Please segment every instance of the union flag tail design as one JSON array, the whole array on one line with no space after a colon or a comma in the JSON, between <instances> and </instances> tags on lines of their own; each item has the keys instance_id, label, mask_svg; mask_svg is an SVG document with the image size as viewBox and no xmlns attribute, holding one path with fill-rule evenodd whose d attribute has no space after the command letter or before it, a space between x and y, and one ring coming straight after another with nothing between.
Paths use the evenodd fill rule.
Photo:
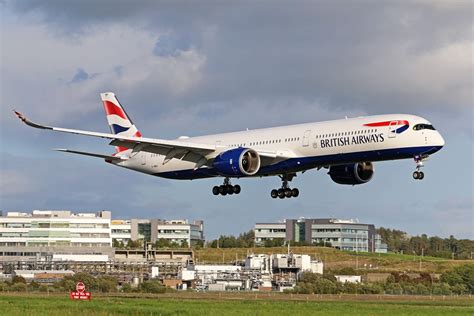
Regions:
<instances>
[{"instance_id":1,"label":"union flag tail design","mask_svg":"<svg viewBox=\"0 0 474 316\"><path fill-rule=\"evenodd\" d=\"M102 99L108 123L112 134L115 134L130 137L140 137L142 136L127 114L124 109L120 104L114 93L110 92L101 93L101 99ZM116 150L118 154L119 153L128 150L128 148L116 146Z\"/></svg>"}]
</instances>

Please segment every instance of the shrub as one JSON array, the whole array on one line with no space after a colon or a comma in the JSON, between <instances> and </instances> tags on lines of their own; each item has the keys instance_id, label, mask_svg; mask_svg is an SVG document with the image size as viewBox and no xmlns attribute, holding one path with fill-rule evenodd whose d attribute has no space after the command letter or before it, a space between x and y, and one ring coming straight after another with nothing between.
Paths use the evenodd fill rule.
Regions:
<instances>
[{"instance_id":1,"label":"shrub","mask_svg":"<svg viewBox=\"0 0 474 316\"><path fill-rule=\"evenodd\" d=\"M22 282L18 283L14 283L10 288L11 291L18 292L25 292L27 289L27 287L25 283L21 283Z\"/></svg>"},{"instance_id":2,"label":"shrub","mask_svg":"<svg viewBox=\"0 0 474 316\"><path fill-rule=\"evenodd\" d=\"M126 283L121 286L120 291L124 293L129 293L133 291L133 289L131 285L132 284Z\"/></svg>"},{"instance_id":3,"label":"shrub","mask_svg":"<svg viewBox=\"0 0 474 316\"><path fill-rule=\"evenodd\" d=\"M451 295L452 293L450 285L447 283L439 282L441 283L436 283L433 285L433 289L432 291L433 295Z\"/></svg>"},{"instance_id":4,"label":"shrub","mask_svg":"<svg viewBox=\"0 0 474 316\"><path fill-rule=\"evenodd\" d=\"M399 295L403 294L403 290L400 284L398 283L387 283L385 287L385 293L388 294Z\"/></svg>"},{"instance_id":5,"label":"shrub","mask_svg":"<svg viewBox=\"0 0 474 316\"><path fill-rule=\"evenodd\" d=\"M416 290L415 294L420 295L429 295L430 293L430 288L425 285L421 283L420 283L415 286L415 290Z\"/></svg>"},{"instance_id":6,"label":"shrub","mask_svg":"<svg viewBox=\"0 0 474 316\"><path fill-rule=\"evenodd\" d=\"M30 286L28 286L31 291L37 291L40 285L38 282L34 281L33 281L28 285Z\"/></svg>"},{"instance_id":7,"label":"shrub","mask_svg":"<svg viewBox=\"0 0 474 316\"><path fill-rule=\"evenodd\" d=\"M12 282L13 284L17 283L21 283L26 284L26 281L24 277L20 276L15 276L12 278Z\"/></svg>"},{"instance_id":8,"label":"shrub","mask_svg":"<svg viewBox=\"0 0 474 316\"><path fill-rule=\"evenodd\" d=\"M140 284L139 289L142 291L140 292L149 293L164 293L166 292L166 288L158 281L144 281L144 282Z\"/></svg>"},{"instance_id":9,"label":"shrub","mask_svg":"<svg viewBox=\"0 0 474 316\"><path fill-rule=\"evenodd\" d=\"M116 278L115 277L107 276L101 276L96 279L98 288L99 291L105 293L112 292L116 292L118 283Z\"/></svg>"},{"instance_id":10,"label":"shrub","mask_svg":"<svg viewBox=\"0 0 474 316\"><path fill-rule=\"evenodd\" d=\"M465 285L469 292L469 293L474 294L474 264L465 264L467 265L458 266L447 272L442 274L440 281L449 284L450 286L454 286L460 284Z\"/></svg>"}]
</instances>

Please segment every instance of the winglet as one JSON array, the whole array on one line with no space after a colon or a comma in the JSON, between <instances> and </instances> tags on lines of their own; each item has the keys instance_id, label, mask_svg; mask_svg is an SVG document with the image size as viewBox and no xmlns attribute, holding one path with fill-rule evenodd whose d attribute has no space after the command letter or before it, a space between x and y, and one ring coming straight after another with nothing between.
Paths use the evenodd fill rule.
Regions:
<instances>
[{"instance_id":1,"label":"winglet","mask_svg":"<svg viewBox=\"0 0 474 316\"><path fill-rule=\"evenodd\" d=\"M27 125L35 128L46 129L53 129L52 127L46 126L41 125L33 122L28 119L21 113L17 111L13 110L13 111L18 118Z\"/></svg>"}]
</instances>

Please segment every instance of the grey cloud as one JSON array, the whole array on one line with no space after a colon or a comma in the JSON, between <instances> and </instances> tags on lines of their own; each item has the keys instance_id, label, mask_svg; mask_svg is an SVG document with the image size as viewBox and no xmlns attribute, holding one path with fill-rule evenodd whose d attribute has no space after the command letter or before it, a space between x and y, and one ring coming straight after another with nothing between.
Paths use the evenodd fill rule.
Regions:
<instances>
[{"instance_id":1,"label":"grey cloud","mask_svg":"<svg viewBox=\"0 0 474 316\"><path fill-rule=\"evenodd\" d=\"M173 35L169 34L165 34L160 36L157 41L153 50L153 54L158 56L165 57L171 56L176 57L183 51L188 51L191 47L190 40L183 36L183 37Z\"/></svg>"},{"instance_id":2,"label":"grey cloud","mask_svg":"<svg viewBox=\"0 0 474 316\"><path fill-rule=\"evenodd\" d=\"M429 2L418 1L399 3L383 3L371 0L364 3L323 1L317 2L304 1L294 5L284 2L241 3L232 5L223 5L218 2L208 2L197 5L192 2L171 3L167 2L141 1L140 5L126 1L112 5L107 1L97 3L89 1L57 2L25 1L11 6L19 12L39 12L46 17L44 21L56 27L67 29L73 26L78 29L116 23L129 24L138 20L143 23L141 27L152 33L162 33L152 52L159 56L175 56L177 52L195 46L206 59L200 85L183 96L190 103L212 103L241 98L242 94L263 100L272 96L293 97L325 100L326 107L350 110L363 108L368 113L380 113L418 109L460 113L472 103L472 65L470 54L471 35L470 31L471 19L469 2L458 1L456 5L444 6ZM173 103L166 100L166 89L160 91L159 84L147 77L147 81L155 86L155 98L163 99L165 105ZM150 91L147 84L137 86L134 94L142 96ZM457 66L451 69L446 61L454 62Z\"/></svg>"},{"instance_id":3,"label":"grey cloud","mask_svg":"<svg viewBox=\"0 0 474 316\"><path fill-rule=\"evenodd\" d=\"M72 84L77 83L90 79L92 79L98 76L98 73L89 75L84 69L80 68L78 68L77 71L69 83Z\"/></svg>"},{"instance_id":4,"label":"grey cloud","mask_svg":"<svg viewBox=\"0 0 474 316\"><path fill-rule=\"evenodd\" d=\"M470 1L355 2L351 1L245 2L226 4L215 2L97 1L7 1L2 31L6 38L2 63L1 155L2 177L14 171L12 191L0 192L3 208L33 208L112 209L115 216L183 217L205 218L209 237L225 232L237 233L251 228L254 222L302 216L333 216L358 218L385 226L403 229L413 234L425 232L444 234L457 228L465 235L469 228L463 219L472 214L472 200L460 206L444 204L438 207L432 196L447 200L463 199L472 192L472 167L469 150L472 146L472 15ZM447 146L427 164L427 180L422 184L409 182L413 166L409 161L378 164L374 181L359 188L340 187L332 183L323 172L308 172L294 180L303 193L299 199L278 203L268 198L268 191L279 184L279 179L239 180L244 190L239 199L212 199L208 189L221 180L182 182L167 181L103 165L97 161L51 153L47 148L64 147L107 153L112 149L103 141L28 129L13 117L6 105L14 104L41 122L75 128L108 131L98 94L106 90L116 92L128 113L146 136L169 138L185 134L192 136L210 133L380 113L407 112L427 117L446 135ZM447 221L446 210L455 210L450 229L443 229L438 222ZM460 166L463 177L453 177L451 166ZM35 185L38 178L50 189L43 191ZM252 201L252 207L242 211L242 200ZM79 84L66 84L76 75ZM21 197L27 191L30 201ZM434 208L436 216L427 216Z\"/></svg>"}]
</instances>

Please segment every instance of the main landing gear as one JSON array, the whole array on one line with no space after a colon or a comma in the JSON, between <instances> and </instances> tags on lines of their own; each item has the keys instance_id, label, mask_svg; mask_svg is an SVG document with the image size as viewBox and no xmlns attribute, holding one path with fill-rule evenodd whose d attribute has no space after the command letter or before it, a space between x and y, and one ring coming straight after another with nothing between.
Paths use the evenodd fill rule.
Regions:
<instances>
[{"instance_id":1,"label":"main landing gear","mask_svg":"<svg viewBox=\"0 0 474 316\"><path fill-rule=\"evenodd\" d=\"M288 184L293 178L297 174L287 174L279 176L281 178L282 182L282 187L279 189L273 189L271 192L271 197L275 199L277 197L281 199L294 197L298 197L299 195L299 190L296 188L291 189Z\"/></svg>"},{"instance_id":2,"label":"main landing gear","mask_svg":"<svg viewBox=\"0 0 474 316\"><path fill-rule=\"evenodd\" d=\"M424 174L421 170L421 169L424 165L423 164L423 159L427 157L417 156L415 156L414 158L416 165L416 171L413 172L413 178L416 180L421 180L424 178Z\"/></svg>"},{"instance_id":3,"label":"main landing gear","mask_svg":"<svg viewBox=\"0 0 474 316\"><path fill-rule=\"evenodd\" d=\"M217 196L219 194L224 196L226 195L239 194L241 191L241 187L238 185L231 185L230 180L228 177L224 179L224 184L219 186L214 186L212 190L213 194Z\"/></svg>"}]
</instances>

